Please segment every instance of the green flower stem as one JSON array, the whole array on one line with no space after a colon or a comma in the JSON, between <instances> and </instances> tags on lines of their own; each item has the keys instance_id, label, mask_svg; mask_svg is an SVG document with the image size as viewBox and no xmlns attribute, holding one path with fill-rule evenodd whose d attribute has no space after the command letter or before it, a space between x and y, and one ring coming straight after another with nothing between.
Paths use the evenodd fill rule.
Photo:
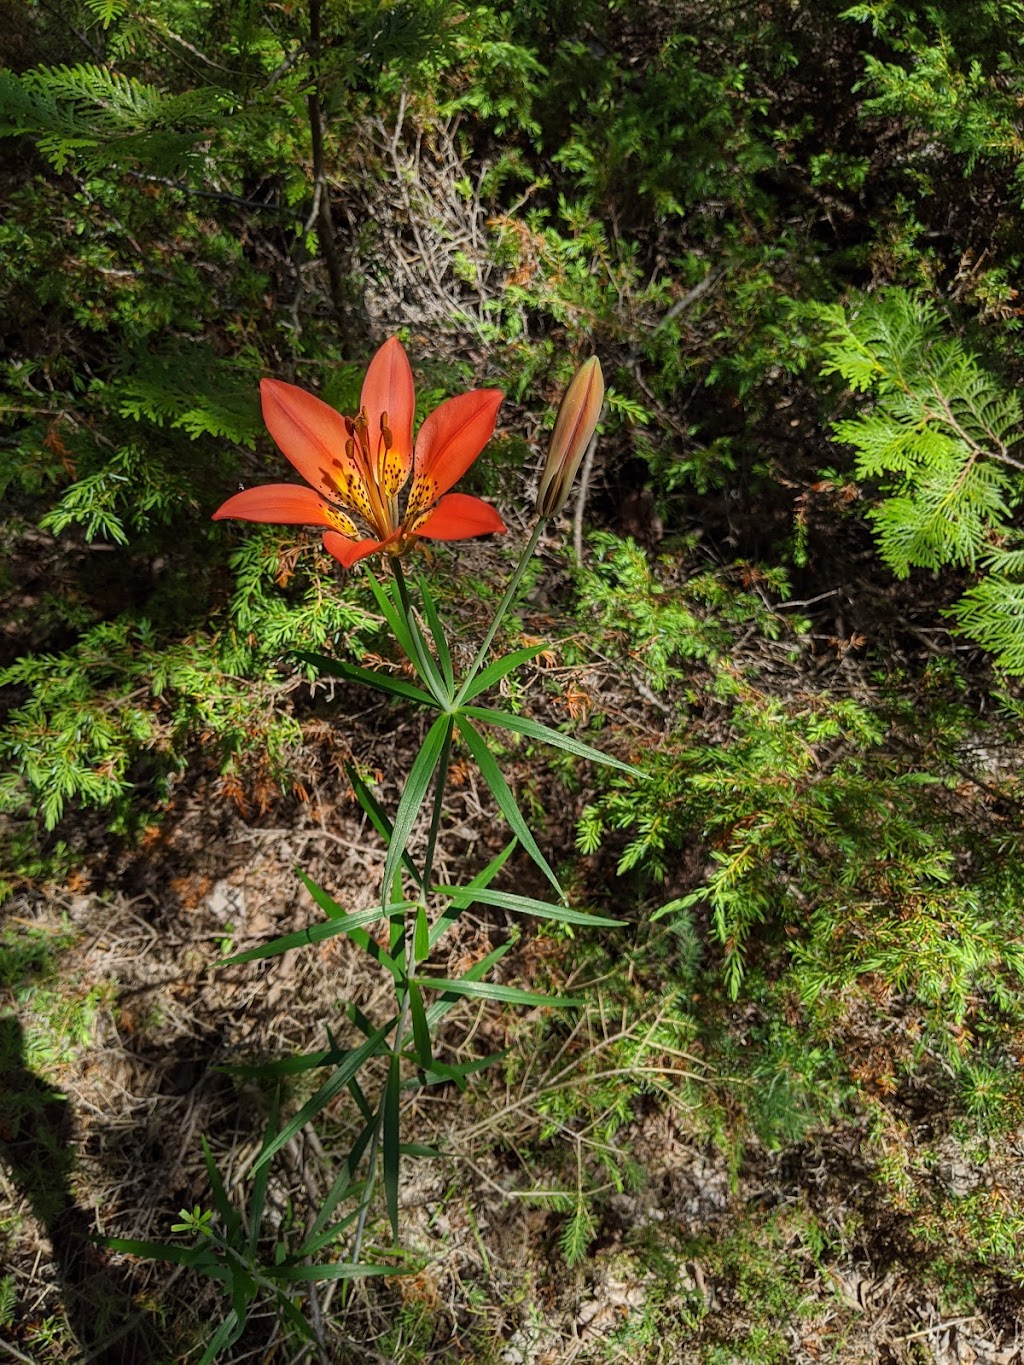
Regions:
<instances>
[{"instance_id":1,"label":"green flower stem","mask_svg":"<svg viewBox=\"0 0 1024 1365\"><path fill-rule=\"evenodd\" d=\"M544 517L537 522L510 581L492 622L473 662L454 700L453 709L458 710L470 685L484 663L495 636L505 615L513 602L527 567L532 558L546 521Z\"/></svg>"},{"instance_id":2,"label":"green flower stem","mask_svg":"<svg viewBox=\"0 0 1024 1365\"><path fill-rule=\"evenodd\" d=\"M422 642L422 638L418 623L415 617L406 579L400 558L396 555L392 560L392 566L401 606L406 622L414 650L418 654L427 647ZM421 675L423 682L430 688L426 667L422 658L410 660L417 668Z\"/></svg>"},{"instance_id":3,"label":"green flower stem","mask_svg":"<svg viewBox=\"0 0 1024 1365\"><path fill-rule=\"evenodd\" d=\"M454 721L452 716L447 726L434 780L434 796L421 882L424 896L428 893L441 819L450 760ZM385 1098L382 1094L374 1119L374 1126L367 1155L367 1174L349 1258L358 1263L365 1235L365 1229L377 1177L376 1172L383 1122ZM402 994L392 1047L393 1055L400 1055L410 1012L409 992L407 986ZM400 563L396 560L395 565L399 596L410 632L416 630L411 603ZM403 930L404 967L407 978L414 972L414 936L406 923Z\"/></svg>"},{"instance_id":4,"label":"green flower stem","mask_svg":"<svg viewBox=\"0 0 1024 1365\"><path fill-rule=\"evenodd\" d=\"M444 797L449 769L455 716L468 688L484 662L499 628L514 600L527 567L534 553L546 520L541 518L534 527L489 628L458 694L454 699L434 779L434 795L421 881L424 897L428 895L443 810ZM374 1124L367 1155L367 1173L349 1258L357 1264L365 1237L366 1224L377 1178L377 1167L384 1116L385 1098L382 1094L374 1119ZM421 639L401 561L396 557L392 563L400 605L414 645ZM392 1048L393 1055L400 1055L411 1007L408 987L402 993ZM407 920L403 929L404 966L407 978L414 971L414 934L409 932Z\"/></svg>"},{"instance_id":5,"label":"green flower stem","mask_svg":"<svg viewBox=\"0 0 1024 1365\"><path fill-rule=\"evenodd\" d=\"M384 1095L382 1094L374 1119L374 1126L367 1155L367 1172L365 1184L359 1207L357 1220L349 1256L350 1263L358 1264L364 1238L367 1218L376 1182L377 1161L384 1110ZM343 1299L347 1290L347 1285L343 1291Z\"/></svg>"},{"instance_id":6,"label":"green flower stem","mask_svg":"<svg viewBox=\"0 0 1024 1365\"><path fill-rule=\"evenodd\" d=\"M412 605L400 557L394 556L389 559L395 579L401 604L410 632L415 639L415 623Z\"/></svg>"}]
</instances>

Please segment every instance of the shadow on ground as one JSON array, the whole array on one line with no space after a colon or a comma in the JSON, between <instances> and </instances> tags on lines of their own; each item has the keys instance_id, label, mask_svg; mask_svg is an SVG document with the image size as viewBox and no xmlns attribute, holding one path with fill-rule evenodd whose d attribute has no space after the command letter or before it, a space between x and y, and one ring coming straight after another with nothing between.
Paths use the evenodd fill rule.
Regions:
<instances>
[{"instance_id":1,"label":"shadow on ground","mask_svg":"<svg viewBox=\"0 0 1024 1365\"><path fill-rule=\"evenodd\" d=\"M68 1322L81 1348L84 1361L100 1365L152 1365L161 1360L164 1349L154 1323L134 1303L129 1275L109 1263L102 1249L92 1240L95 1228L89 1214L76 1203L70 1185L75 1165L73 1116L65 1096L34 1073L25 1063L23 1030L15 1017L0 1017L0 1160L49 1239Z\"/></svg>"}]
</instances>

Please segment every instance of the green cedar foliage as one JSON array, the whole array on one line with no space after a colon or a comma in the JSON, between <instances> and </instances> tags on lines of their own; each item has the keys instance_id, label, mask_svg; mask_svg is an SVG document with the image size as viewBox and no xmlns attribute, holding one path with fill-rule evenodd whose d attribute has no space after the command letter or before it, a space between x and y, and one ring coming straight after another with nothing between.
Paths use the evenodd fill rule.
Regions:
<instances>
[{"instance_id":1,"label":"green cedar foliage","mask_svg":"<svg viewBox=\"0 0 1024 1365\"><path fill-rule=\"evenodd\" d=\"M895 116L918 128L962 160L965 175L971 175L983 161L1011 169L1015 193L1024 193L1024 162L1018 115L1024 84L1019 65L1019 48L1024 32L1024 16L1015 0L986 0L966 10L952 0L936 4L892 3L871 0L848 7L845 18L870 27L876 40L883 37L888 50L884 55L865 54L866 116ZM915 155L915 170L924 177L936 164L935 148L922 142Z\"/></svg>"},{"instance_id":2,"label":"green cedar foliage","mask_svg":"<svg viewBox=\"0 0 1024 1365\"><path fill-rule=\"evenodd\" d=\"M210 527L209 514L239 483L281 477L280 461L259 419L258 380L281 372L354 403L360 366L346 363L335 325L319 316L319 291L304 288L317 238L307 227L313 195L307 98L311 71L305 8L278 25L251 4L163 3L146 7L61 1L31 10L42 60L25 70L0 69L0 136L15 155L1 186L0 244L6 344L0 367L0 488L5 498L4 542L14 574L29 575L30 590L14 593L7 624L17 652L0 670L7 710L0 738L3 773L0 810L28 828L54 828L71 803L107 807L120 827L140 822L202 742L204 756L237 782L251 766L285 785L301 738L279 663L294 647L331 648L373 633L359 589L324 582L337 571L302 533ZM437 47L441 11L427 0L397 8L382 27L375 4L329 11L328 50L318 69L337 139L350 127L374 75L395 74ZM69 33L85 59L67 60ZM279 294L290 299L290 312L274 309Z\"/></svg>"},{"instance_id":3,"label":"green cedar foliage","mask_svg":"<svg viewBox=\"0 0 1024 1365\"><path fill-rule=\"evenodd\" d=\"M101 66L86 64L76 66L38 67L20 76L0 71L0 136L31 133L41 152L59 174L73 164L89 173L136 164L157 175L168 176L187 172L199 141L218 131L226 111L224 95L212 89L194 90L182 95L168 94L136 79Z\"/></svg>"},{"instance_id":4,"label":"green cedar foliage","mask_svg":"<svg viewBox=\"0 0 1024 1365\"><path fill-rule=\"evenodd\" d=\"M1024 948L1019 915L1022 881L1015 776L998 765L998 747L1008 736L1001 718L982 723L968 704L955 669L938 661L916 679L880 676L857 696L797 684L812 644L798 619L718 574L715 593L702 577L680 582L666 559L640 585L636 546L599 540L600 557L583 578L588 649L601 651L625 636L632 665L653 690L671 676L680 711L644 754L647 783L611 776L604 795L582 812L577 841L585 853L614 848L620 873L633 876L648 897L651 877L674 888L652 916L715 946L707 969L735 998L751 974L745 994L765 1009L762 1061L793 1073L784 1058L795 1010L809 1045L824 1047L823 1071L845 1021L860 1011L884 1015L893 997L912 1001L921 1044L901 1064L910 1069L938 1055L963 1087L962 1106L978 1106L972 1067L994 1065L1013 1092L1013 1114L1024 1100L1007 1049L1006 1019L1024 1019ZM774 644L746 652L737 643L757 636ZM619 603L619 586L631 580L628 616ZM767 1127L787 1124L782 1106ZM991 817L1006 802L1006 822Z\"/></svg>"},{"instance_id":5,"label":"green cedar foliage","mask_svg":"<svg viewBox=\"0 0 1024 1365\"><path fill-rule=\"evenodd\" d=\"M1013 675L1024 672L1024 623L1019 610L1021 555L1014 519L1022 495L1021 408L1019 397L945 326L933 301L896 288L858 301L852 307L821 310L830 332L824 346L824 373L837 373L853 390L871 395L871 407L834 424L835 438L855 448L855 477L879 488L880 498L868 514L874 524L882 557L900 578L916 567L936 571L949 566L983 573L953 611L954 618L977 641L994 651L998 665Z\"/></svg>"}]
</instances>

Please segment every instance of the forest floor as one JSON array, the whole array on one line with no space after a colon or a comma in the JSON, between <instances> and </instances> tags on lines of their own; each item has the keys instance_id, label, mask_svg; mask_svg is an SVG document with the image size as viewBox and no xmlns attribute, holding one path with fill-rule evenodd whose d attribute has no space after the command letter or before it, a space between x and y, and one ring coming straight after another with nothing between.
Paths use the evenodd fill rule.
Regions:
<instances>
[{"instance_id":1,"label":"forest floor","mask_svg":"<svg viewBox=\"0 0 1024 1365\"><path fill-rule=\"evenodd\" d=\"M623 1039L655 1029L666 1007L657 978L620 962L633 994L628 1009L618 994L621 975L599 971L571 938L530 928L500 965L502 981L539 990L571 986L590 1002L574 1023L548 1012L467 1000L446 1018L436 1050L452 1062L506 1051L506 1059L473 1077L465 1095L448 1088L413 1099L402 1117L408 1139L437 1146L441 1158L404 1160L400 1193L402 1264L416 1273L316 1290L305 1303L322 1344L305 1347L266 1309L256 1309L231 1361L476 1361L520 1365L599 1362L933 1362L937 1365L1005 1365L1024 1360L1020 1287L988 1279L965 1309L953 1313L863 1155L864 1127L842 1115L778 1149L714 1138L680 1098L679 1078L710 1080L715 1061L694 1051L647 1053L651 1081L607 1140L606 1118ZM84 821L79 843L93 850L63 886L25 886L4 908L0 985L0 1360L192 1361L228 1308L218 1286L185 1269L98 1249L89 1234L167 1241L178 1210L210 1202L200 1140L204 1135L232 1194L243 1191L266 1124L266 1089L223 1068L323 1048L328 1027L342 1042L353 1034L344 1012L352 1001L372 1020L388 1008L387 977L343 937L266 961L218 967L218 960L320 917L294 870L299 867L351 911L374 904L385 854L349 789L341 758L354 754L383 772L403 772L420 738L419 721L367 697L350 701L342 741L321 726L300 794L273 798L229 787L200 761L178 783L168 807L134 845ZM355 1111L339 1104L287 1145L270 1183L271 1225L285 1230L327 1191L354 1132ZM502 847L502 833L468 775L449 805L438 880L482 864ZM1024 1144L979 1163L950 1135L935 1179L1011 1209L1024 1190ZM441 971L462 971L510 933L500 911L465 915L447 941ZM587 793L563 791L545 845L563 867L575 861L573 830ZM387 1260L392 1253L382 1208L371 1221L370 1253ZM612 867L597 862L584 875L605 880L601 908L616 913ZM909 1100L903 1123L939 1130L942 1118ZM664 708L650 710L648 743L665 723ZM584 1233L575 1253L566 1253L572 1219ZM739 1001L733 1022L741 1038L749 1002Z\"/></svg>"}]
</instances>

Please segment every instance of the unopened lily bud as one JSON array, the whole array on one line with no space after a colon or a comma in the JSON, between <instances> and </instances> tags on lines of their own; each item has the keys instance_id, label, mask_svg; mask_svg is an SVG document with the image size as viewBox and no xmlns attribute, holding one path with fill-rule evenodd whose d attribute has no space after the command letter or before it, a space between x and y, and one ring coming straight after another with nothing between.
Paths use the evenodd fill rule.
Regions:
<instances>
[{"instance_id":1,"label":"unopened lily bud","mask_svg":"<svg viewBox=\"0 0 1024 1365\"><path fill-rule=\"evenodd\" d=\"M583 457L594 433L601 412L604 396L604 382L600 364L596 357L591 357L577 372L566 391L558 411L538 491L536 507L539 517L548 518L557 514L563 508Z\"/></svg>"}]
</instances>

